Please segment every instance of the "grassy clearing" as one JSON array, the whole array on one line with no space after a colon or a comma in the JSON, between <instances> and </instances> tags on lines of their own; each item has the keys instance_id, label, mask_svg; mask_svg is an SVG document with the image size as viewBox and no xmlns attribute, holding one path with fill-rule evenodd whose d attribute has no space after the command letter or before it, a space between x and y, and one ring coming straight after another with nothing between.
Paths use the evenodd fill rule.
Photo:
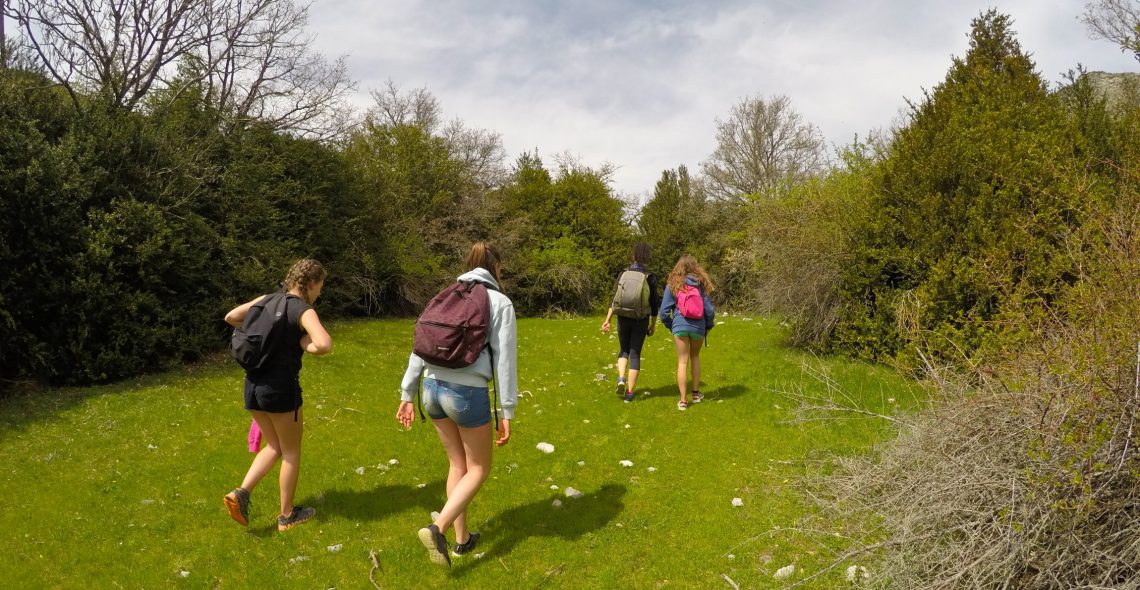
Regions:
<instances>
[{"instance_id":1,"label":"grassy clearing","mask_svg":"<svg viewBox=\"0 0 1140 590\"><path fill-rule=\"evenodd\" d=\"M616 340L599 333L600 318L519 321L521 402L509 446L496 451L494 473L470 509L473 527L483 533L482 558L458 558L450 574L431 565L414 534L442 504L446 461L430 422L402 432L394 419L398 385L410 347L410 320L339 323L331 327L337 351L328 358L306 358L302 375L307 423L298 502L317 505L317 520L285 533L276 533L276 472L254 492L248 532L227 518L220 497L240 481L252 457L245 448L248 416L241 408L240 371L224 359L112 386L44 392L0 402L0 452L6 459L0 484L0 528L7 538L0 562L7 588L132 588L369 587L369 551L376 550L380 565L375 578L384 589L425 587L526 588L727 588L722 573L746 588L780 588L771 575L782 566L795 563L799 580L830 560L831 550L776 529L795 526L808 509L796 480L808 465L833 455L864 452L889 434L884 425L861 419L803 425L791 423L793 402L773 392L792 388L823 389L800 368L810 358L781 346L782 331L772 320L725 317L702 356L706 402L677 412L673 343L662 332L648 340L637 402L624 405L614 393ZM916 389L887 369L837 359L823 359L834 378L869 407L892 413L890 398L910 398ZM808 586L828 589L844 582L838 570ZM570 485L585 494L575 501L562 495ZM539 441L555 445L552 455L534 449Z\"/></svg>"}]
</instances>

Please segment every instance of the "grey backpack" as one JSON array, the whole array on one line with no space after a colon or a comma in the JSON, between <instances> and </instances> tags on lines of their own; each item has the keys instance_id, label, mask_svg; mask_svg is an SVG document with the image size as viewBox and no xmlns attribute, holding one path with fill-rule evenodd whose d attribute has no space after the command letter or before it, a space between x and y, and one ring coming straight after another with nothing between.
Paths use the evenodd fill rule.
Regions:
<instances>
[{"instance_id":1,"label":"grey backpack","mask_svg":"<svg viewBox=\"0 0 1140 590\"><path fill-rule=\"evenodd\" d=\"M647 274L636 270L626 270L619 277L616 291L612 301L611 306L617 315L624 317L639 319L648 317L650 311L649 298L649 286Z\"/></svg>"}]
</instances>

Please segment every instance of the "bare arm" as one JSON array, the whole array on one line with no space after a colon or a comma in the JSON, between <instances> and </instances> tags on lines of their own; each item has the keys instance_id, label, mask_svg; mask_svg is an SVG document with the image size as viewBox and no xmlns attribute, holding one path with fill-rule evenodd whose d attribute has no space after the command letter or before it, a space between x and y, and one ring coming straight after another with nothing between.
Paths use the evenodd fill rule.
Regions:
<instances>
[{"instance_id":1,"label":"bare arm","mask_svg":"<svg viewBox=\"0 0 1140 590\"><path fill-rule=\"evenodd\" d=\"M305 351L315 355L323 355L332 352L332 341L330 336L320 321L316 311L311 308L303 313L301 317L301 325L304 329L306 333L300 340L300 345Z\"/></svg>"},{"instance_id":2,"label":"bare arm","mask_svg":"<svg viewBox=\"0 0 1140 590\"><path fill-rule=\"evenodd\" d=\"M265 297L266 296L262 295L229 311L225 316L226 323L236 328L241 326L251 306L253 305Z\"/></svg>"}]
</instances>

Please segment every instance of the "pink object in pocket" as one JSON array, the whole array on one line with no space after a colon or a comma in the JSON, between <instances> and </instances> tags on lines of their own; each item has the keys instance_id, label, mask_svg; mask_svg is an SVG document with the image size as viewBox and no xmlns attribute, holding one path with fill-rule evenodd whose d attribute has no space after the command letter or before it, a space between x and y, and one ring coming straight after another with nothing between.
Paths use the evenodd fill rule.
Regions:
<instances>
[{"instance_id":1,"label":"pink object in pocket","mask_svg":"<svg viewBox=\"0 0 1140 590\"><path fill-rule=\"evenodd\" d=\"M260 449L262 438L262 432L255 421L251 421L248 437L249 449L250 453L258 453Z\"/></svg>"}]
</instances>

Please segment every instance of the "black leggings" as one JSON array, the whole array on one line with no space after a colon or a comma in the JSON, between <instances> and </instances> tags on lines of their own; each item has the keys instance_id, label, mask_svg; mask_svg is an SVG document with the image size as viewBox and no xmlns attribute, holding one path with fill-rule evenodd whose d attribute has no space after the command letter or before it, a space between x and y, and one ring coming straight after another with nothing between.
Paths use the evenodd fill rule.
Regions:
<instances>
[{"instance_id":1,"label":"black leggings","mask_svg":"<svg viewBox=\"0 0 1140 590\"><path fill-rule=\"evenodd\" d=\"M617 323L620 348L619 358L629 358L629 369L640 370L640 354L648 332L649 318L636 319L618 316Z\"/></svg>"}]
</instances>

